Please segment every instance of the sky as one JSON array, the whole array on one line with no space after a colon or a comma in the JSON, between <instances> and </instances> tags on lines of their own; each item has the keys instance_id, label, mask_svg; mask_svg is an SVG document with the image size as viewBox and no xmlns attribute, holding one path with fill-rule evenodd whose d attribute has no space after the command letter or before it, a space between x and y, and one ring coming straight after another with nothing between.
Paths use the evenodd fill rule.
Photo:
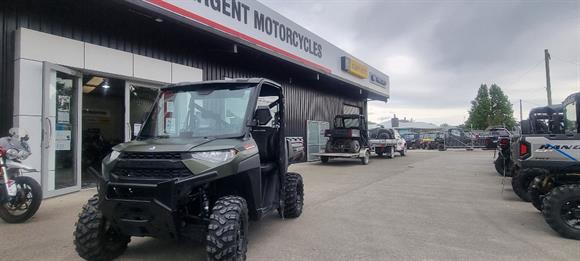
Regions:
<instances>
[{"instance_id":1,"label":"sky","mask_svg":"<svg viewBox=\"0 0 580 261\"><path fill-rule=\"evenodd\" d=\"M369 120L379 122L389 119L395 114L399 117L438 124L444 123L458 125L465 121L479 85L496 83L503 89L514 106L514 117L519 120L519 100L522 100L524 119L530 108L547 105L544 49L548 49L552 57L550 63L553 103L560 103L567 95L580 90L580 1L497 1L493 0L457 1L323 0L259 0L264 4L365 62L390 76L390 99L387 103L375 101L369 102Z\"/></svg>"}]
</instances>

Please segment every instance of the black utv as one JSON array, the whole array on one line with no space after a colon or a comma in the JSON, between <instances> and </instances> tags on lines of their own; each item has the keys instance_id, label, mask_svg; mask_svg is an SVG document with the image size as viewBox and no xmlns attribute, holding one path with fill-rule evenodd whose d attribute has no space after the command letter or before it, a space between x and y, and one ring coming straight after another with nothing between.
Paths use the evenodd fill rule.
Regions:
<instances>
[{"instance_id":1,"label":"black utv","mask_svg":"<svg viewBox=\"0 0 580 261\"><path fill-rule=\"evenodd\" d=\"M74 234L74 244L79 255L86 260L110 260L122 254L133 236L167 238L179 240L186 238L198 240L206 244L208 260L245 260L247 249L249 220L257 220L276 210L281 218L296 218L301 215L304 202L304 190L301 174L287 172L289 158L297 158L292 154L302 151L294 144L288 144L284 134L285 120L285 108L284 99L280 85L265 79L245 79L239 80L176 84L163 87L136 140L118 145L103 161L102 173L99 177L98 194L89 200L80 213Z\"/></svg>"}]
</instances>

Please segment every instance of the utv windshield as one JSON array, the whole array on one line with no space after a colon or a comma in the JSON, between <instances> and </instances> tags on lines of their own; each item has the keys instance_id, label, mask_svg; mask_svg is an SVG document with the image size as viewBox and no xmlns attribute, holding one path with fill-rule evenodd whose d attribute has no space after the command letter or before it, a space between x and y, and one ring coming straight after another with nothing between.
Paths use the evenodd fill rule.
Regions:
<instances>
[{"instance_id":1,"label":"utv windshield","mask_svg":"<svg viewBox=\"0 0 580 261\"><path fill-rule=\"evenodd\" d=\"M245 119L254 85L228 85L224 88L218 84L217 89L213 86L204 86L196 88L183 87L175 90L170 89L162 92L152 112L141 133L139 138L159 137L163 138L178 137L182 138L238 136L242 135Z\"/></svg>"},{"instance_id":2,"label":"utv windshield","mask_svg":"<svg viewBox=\"0 0 580 261\"><path fill-rule=\"evenodd\" d=\"M359 123L359 119L357 118L336 118L334 123L334 127L337 128L359 128L360 124Z\"/></svg>"}]
</instances>

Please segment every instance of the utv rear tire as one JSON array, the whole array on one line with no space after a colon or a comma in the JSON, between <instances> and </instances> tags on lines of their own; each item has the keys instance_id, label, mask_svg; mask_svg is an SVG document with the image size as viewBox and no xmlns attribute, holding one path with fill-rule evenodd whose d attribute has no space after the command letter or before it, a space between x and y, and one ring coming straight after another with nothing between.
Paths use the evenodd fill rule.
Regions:
<instances>
[{"instance_id":1,"label":"utv rear tire","mask_svg":"<svg viewBox=\"0 0 580 261\"><path fill-rule=\"evenodd\" d=\"M534 169L524 169L516 172L512 178L512 187L516 195L526 202L530 202L531 200L528 190L531 183L537 175L541 175L543 173L540 173Z\"/></svg>"},{"instance_id":2,"label":"utv rear tire","mask_svg":"<svg viewBox=\"0 0 580 261\"><path fill-rule=\"evenodd\" d=\"M504 172L505 160L501 157L503 156L499 156L494 162L494 166L496 171L500 176L504 176ZM507 176L508 169L505 169L506 175Z\"/></svg>"},{"instance_id":3,"label":"utv rear tire","mask_svg":"<svg viewBox=\"0 0 580 261\"><path fill-rule=\"evenodd\" d=\"M284 201L285 207L283 213L280 213L280 216L284 218L296 218L300 216L302 212L303 208L304 200L304 193L303 180L300 174L296 173L288 172L285 176L285 186L286 184L285 193L285 197Z\"/></svg>"},{"instance_id":4,"label":"utv rear tire","mask_svg":"<svg viewBox=\"0 0 580 261\"><path fill-rule=\"evenodd\" d=\"M248 211L245 199L237 196L226 196L217 200L214 205L208 226L207 241L207 252L208 260L213 261L242 261L246 259L247 248L248 220Z\"/></svg>"},{"instance_id":5,"label":"utv rear tire","mask_svg":"<svg viewBox=\"0 0 580 261\"><path fill-rule=\"evenodd\" d=\"M574 184L572 185L565 185L554 188L544 199L542 213L547 223L557 232L565 238L580 240L580 226L573 227L562 218L566 215L562 209L566 204L580 204L580 184ZM575 208L580 208L580 206L576 205ZM572 212L575 210L569 210Z\"/></svg>"},{"instance_id":6,"label":"utv rear tire","mask_svg":"<svg viewBox=\"0 0 580 261\"><path fill-rule=\"evenodd\" d=\"M358 140L351 140L349 143L351 149L351 153L358 153L361 149L361 148L360 144Z\"/></svg>"},{"instance_id":7,"label":"utv rear tire","mask_svg":"<svg viewBox=\"0 0 580 261\"><path fill-rule=\"evenodd\" d=\"M114 229L102 214L99 205L99 200L98 195L95 195L84 205L78 219L74 233L73 233L76 252L84 259L98 261L111 260L119 256L125 251L130 240L129 236L123 235Z\"/></svg>"},{"instance_id":8,"label":"utv rear tire","mask_svg":"<svg viewBox=\"0 0 580 261\"><path fill-rule=\"evenodd\" d=\"M329 159L327 156L321 156L320 159L322 163L328 163Z\"/></svg>"}]
</instances>

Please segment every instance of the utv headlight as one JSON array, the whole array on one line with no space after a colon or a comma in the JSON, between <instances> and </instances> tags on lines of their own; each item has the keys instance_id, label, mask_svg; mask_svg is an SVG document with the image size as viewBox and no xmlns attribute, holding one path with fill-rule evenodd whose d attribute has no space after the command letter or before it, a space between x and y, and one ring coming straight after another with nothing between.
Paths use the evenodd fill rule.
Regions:
<instances>
[{"instance_id":1,"label":"utv headlight","mask_svg":"<svg viewBox=\"0 0 580 261\"><path fill-rule=\"evenodd\" d=\"M210 162L215 163L220 163L228 161L234 158L237 153L237 151L233 149L228 150L207 151L199 152L193 152L191 155L193 159L201 160Z\"/></svg>"},{"instance_id":2,"label":"utv headlight","mask_svg":"<svg viewBox=\"0 0 580 261\"><path fill-rule=\"evenodd\" d=\"M113 150L110 155L109 160L112 161L116 159L120 156L121 153L118 151Z\"/></svg>"}]
</instances>

